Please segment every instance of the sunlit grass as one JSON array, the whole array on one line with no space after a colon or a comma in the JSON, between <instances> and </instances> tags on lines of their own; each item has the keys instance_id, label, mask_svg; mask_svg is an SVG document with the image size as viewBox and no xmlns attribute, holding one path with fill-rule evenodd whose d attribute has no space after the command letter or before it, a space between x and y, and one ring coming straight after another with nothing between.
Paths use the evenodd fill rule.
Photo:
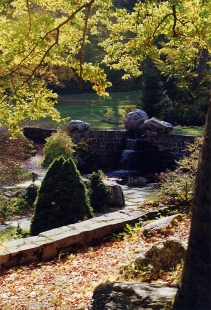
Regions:
<instances>
[{"instance_id":1,"label":"sunlit grass","mask_svg":"<svg viewBox=\"0 0 211 310\"><path fill-rule=\"evenodd\" d=\"M8 228L0 230L0 246L5 242L7 242L13 240L14 240L14 236L16 229L15 227L10 227L12 228Z\"/></svg>"},{"instance_id":2,"label":"sunlit grass","mask_svg":"<svg viewBox=\"0 0 211 310\"><path fill-rule=\"evenodd\" d=\"M74 95L60 96L56 107L60 113L61 117L65 118L69 117L69 121L72 120L80 120L91 123L91 129L123 129L124 127L123 121L125 117L125 109L135 109L137 104L139 100L140 94L139 92L131 92L129 93L119 93L111 94L109 97L103 98L95 94L78 94ZM65 126L69 122L58 123L54 122L49 119L43 119L38 122L34 122L26 123L27 124L49 128L61 128ZM110 123L104 120L111 118L115 123Z\"/></svg>"},{"instance_id":3,"label":"sunlit grass","mask_svg":"<svg viewBox=\"0 0 211 310\"><path fill-rule=\"evenodd\" d=\"M138 91L131 92L111 93L109 97L100 97L94 93L68 95L60 96L58 99L58 103L56 107L60 113L61 117L66 120L62 122L58 123L49 119L42 119L38 121L26 122L25 125L36 126L48 128L62 128L66 127L70 120L80 120L91 123L91 129L124 129L124 125L123 121L127 111L135 109L140 102L140 92ZM204 129L203 127L186 128L177 126L171 133L174 134L182 134L198 136L203 135ZM114 121L113 124L107 121L108 118Z\"/></svg>"}]
</instances>

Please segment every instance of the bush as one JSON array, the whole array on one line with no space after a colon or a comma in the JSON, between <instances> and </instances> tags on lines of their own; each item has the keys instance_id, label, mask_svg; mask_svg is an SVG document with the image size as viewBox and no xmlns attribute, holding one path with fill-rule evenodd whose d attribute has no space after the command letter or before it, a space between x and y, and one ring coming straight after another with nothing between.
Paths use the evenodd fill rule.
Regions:
<instances>
[{"instance_id":1,"label":"bush","mask_svg":"<svg viewBox=\"0 0 211 310\"><path fill-rule=\"evenodd\" d=\"M46 143L44 147L44 155L41 161L41 165L45 167L48 167L53 161L55 159L61 156L62 156L67 159L68 158L73 156L75 144L73 142L71 138L68 134L67 131L61 130L52 134L50 137L46 139Z\"/></svg>"},{"instance_id":2,"label":"bush","mask_svg":"<svg viewBox=\"0 0 211 310\"><path fill-rule=\"evenodd\" d=\"M35 201L36 197L37 197L38 187L36 185L32 184L26 189L26 191L25 198L28 203L28 204L32 206Z\"/></svg>"},{"instance_id":3,"label":"bush","mask_svg":"<svg viewBox=\"0 0 211 310\"><path fill-rule=\"evenodd\" d=\"M52 164L50 165L42 182L35 203L35 211L32 220L30 231L31 235L37 235L41 232L66 225L75 223L81 220L93 217L93 215L88 196L87 190L82 180L79 172L77 169L75 164L71 158L67 159L61 157L54 160Z\"/></svg>"},{"instance_id":4,"label":"bush","mask_svg":"<svg viewBox=\"0 0 211 310\"><path fill-rule=\"evenodd\" d=\"M21 214L25 212L30 206L26 200L24 196L16 197L14 197L10 200L6 197L4 195L0 195L0 223L4 223L5 221L10 219L12 216L13 215L17 214Z\"/></svg>"},{"instance_id":5,"label":"bush","mask_svg":"<svg viewBox=\"0 0 211 310\"><path fill-rule=\"evenodd\" d=\"M168 171L157 176L160 183L160 189L155 190L155 194L156 200L165 202L165 203L169 204L169 203L181 205L189 205L192 201L193 195L193 191L200 153L201 152L202 138L196 138L194 144L188 144L187 147L190 154L187 158L187 156L176 162L178 166L176 170L172 171Z\"/></svg>"},{"instance_id":6,"label":"bush","mask_svg":"<svg viewBox=\"0 0 211 310\"><path fill-rule=\"evenodd\" d=\"M95 172L93 173L90 178L90 195L91 205L95 211L101 210L109 206L111 199L111 191L109 187L105 184L103 182L103 177L100 171L97 172L99 173Z\"/></svg>"}]
</instances>

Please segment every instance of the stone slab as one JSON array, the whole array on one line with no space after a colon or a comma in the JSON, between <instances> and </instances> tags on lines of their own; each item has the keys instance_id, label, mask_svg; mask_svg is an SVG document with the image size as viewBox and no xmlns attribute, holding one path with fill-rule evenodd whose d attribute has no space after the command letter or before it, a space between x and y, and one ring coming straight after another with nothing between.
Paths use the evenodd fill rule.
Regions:
<instances>
[{"instance_id":1,"label":"stone slab","mask_svg":"<svg viewBox=\"0 0 211 310\"><path fill-rule=\"evenodd\" d=\"M62 251L67 251L72 248L75 244L88 244L96 240L100 239L117 232L123 231L123 230L127 223L132 224L139 222L139 218L144 214L142 210L137 210L137 204L132 204L134 208L134 211L126 207L118 211L107 213L85 221L65 226L40 233L38 236L15 240L4 244L0 248L0 267L8 268L38 260L48 260L58 255ZM142 190L138 189L129 190L131 194L141 194L139 200L143 198Z\"/></svg>"},{"instance_id":2,"label":"stone slab","mask_svg":"<svg viewBox=\"0 0 211 310\"><path fill-rule=\"evenodd\" d=\"M159 310L164 309L163 303L170 303L176 294L177 288L164 285L159 285L144 283L115 282L111 283L103 283L97 286L94 291L92 301L88 308L90 310L100 310L104 309L109 310L122 310L120 309L129 310Z\"/></svg>"}]
</instances>

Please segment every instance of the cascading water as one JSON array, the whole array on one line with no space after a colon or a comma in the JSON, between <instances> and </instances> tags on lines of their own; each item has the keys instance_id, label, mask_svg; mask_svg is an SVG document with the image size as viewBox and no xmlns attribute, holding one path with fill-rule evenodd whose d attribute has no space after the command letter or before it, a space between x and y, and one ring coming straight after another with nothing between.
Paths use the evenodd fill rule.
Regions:
<instances>
[{"instance_id":1,"label":"cascading water","mask_svg":"<svg viewBox=\"0 0 211 310\"><path fill-rule=\"evenodd\" d=\"M129 170L133 169L134 159L136 153L136 149L137 141L136 139L127 139L126 142L126 149L122 151L122 157L120 161L120 165L121 169L125 169Z\"/></svg>"},{"instance_id":2,"label":"cascading water","mask_svg":"<svg viewBox=\"0 0 211 310\"><path fill-rule=\"evenodd\" d=\"M157 146L152 144L141 138L130 138L126 139L125 148L122 152L122 156L121 157L119 166L119 170L112 171L109 175L110 177L123 178L121 179L135 178L144 176L148 176L158 172L164 171L168 168L171 168L172 164L172 159L166 151L164 151Z\"/></svg>"}]
</instances>

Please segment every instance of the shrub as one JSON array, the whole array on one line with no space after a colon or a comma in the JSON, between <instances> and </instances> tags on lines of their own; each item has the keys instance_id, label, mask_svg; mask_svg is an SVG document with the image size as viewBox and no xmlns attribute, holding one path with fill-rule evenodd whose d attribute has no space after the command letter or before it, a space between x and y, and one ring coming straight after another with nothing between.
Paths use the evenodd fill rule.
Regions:
<instances>
[{"instance_id":1,"label":"shrub","mask_svg":"<svg viewBox=\"0 0 211 310\"><path fill-rule=\"evenodd\" d=\"M91 206L93 207L94 211L101 210L109 206L109 204L111 200L111 191L109 187L105 184L103 182L103 177L100 171L99 170L97 174L97 172L92 173L92 174L90 178L90 194Z\"/></svg>"},{"instance_id":2,"label":"shrub","mask_svg":"<svg viewBox=\"0 0 211 310\"><path fill-rule=\"evenodd\" d=\"M44 147L44 155L41 161L42 166L47 167L53 162L53 160L61 156L62 156L67 159L67 158L72 157L74 152L75 152L74 148L75 144L73 142L71 138L68 134L67 131L61 130L52 134L50 137L46 139L46 143Z\"/></svg>"},{"instance_id":3,"label":"shrub","mask_svg":"<svg viewBox=\"0 0 211 310\"><path fill-rule=\"evenodd\" d=\"M88 196L87 190L82 180L79 172L77 169L75 164L71 158L67 159L61 157L54 160L52 164L50 165L42 182L35 203L35 211L32 220L30 231L31 235L37 235L41 232L66 225L78 222L78 221L93 217L93 215Z\"/></svg>"},{"instance_id":4,"label":"shrub","mask_svg":"<svg viewBox=\"0 0 211 310\"><path fill-rule=\"evenodd\" d=\"M176 162L178 166L176 170L172 171L168 171L157 176L160 183L160 188L155 191L156 200L161 200L166 203L187 204L185 205L192 203L193 193L193 189L198 165L198 161L200 154L202 142L202 138L196 138L194 144L188 144L187 147L190 154L189 156L185 156L180 160Z\"/></svg>"},{"instance_id":5,"label":"shrub","mask_svg":"<svg viewBox=\"0 0 211 310\"><path fill-rule=\"evenodd\" d=\"M36 197L37 197L38 187L36 185L32 184L26 189L26 191L25 198L28 203L28 204L32 206L35 201Z\"/></svg>"},{"instance_id":6,"label":"shrub","mask_svg":"<svg viewBox=\"0 0 211 310\"><path fill-rule=\"evenodd\" d=\"M21 214L25 212L30 206L24 197L25 196L15 197L14 197L10 200L6 197L4 195L0 195L0 222L3 223L7 220L8 220L15 214Z\"/></svg>"}]
</instances>

